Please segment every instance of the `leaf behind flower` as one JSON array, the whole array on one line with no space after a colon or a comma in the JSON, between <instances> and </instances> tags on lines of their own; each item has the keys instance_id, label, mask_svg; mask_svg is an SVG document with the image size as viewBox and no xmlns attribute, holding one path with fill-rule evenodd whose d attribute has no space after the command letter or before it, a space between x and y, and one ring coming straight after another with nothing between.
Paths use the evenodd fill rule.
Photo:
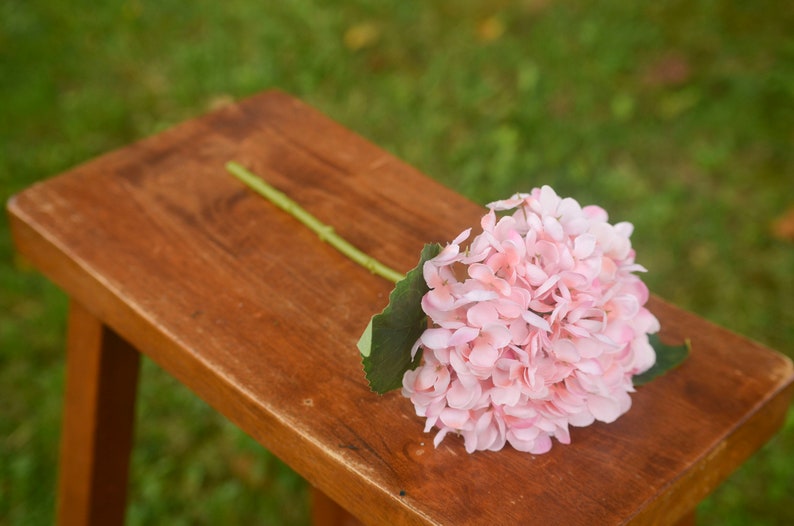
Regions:
<instances>
[{"instance_id":1,"label":"leaf behind flower","mask_svg":"<svg viewBox=\"0 0 794 526\"><path fill-rule=\"evenodd\" d=\"M645 384L675 368L682 364L689 354L691 349L691 342L687 339L683 345L669 345L662 343L657 334L653 334L649 336L649 342L656 352L656 362L650 369L643 373L633 377L633 384L637 386Z\"/></svg>"},{"instance_id":2,"label":"leaf behind flower","mask_svg":"<svg viewBox=\"0 0 794 526\"><path fill-rule=\"evenodd\" d=\"M423 276L422 269L425 262L439 254L442 247L438 244L426 244L421 253L419 262L415 268L408 272L405 278L397 283L389 297L389 304L381 313L373 316L361 337L357 345L361 354L365 373L372 390L380 394L401 387L404 373L418 366L421 358L421 352L417 352L415 358L411 359L411 349L427 326L427 318L421 307L421 299L429 290Z\"/></svg>"}]
</instances>

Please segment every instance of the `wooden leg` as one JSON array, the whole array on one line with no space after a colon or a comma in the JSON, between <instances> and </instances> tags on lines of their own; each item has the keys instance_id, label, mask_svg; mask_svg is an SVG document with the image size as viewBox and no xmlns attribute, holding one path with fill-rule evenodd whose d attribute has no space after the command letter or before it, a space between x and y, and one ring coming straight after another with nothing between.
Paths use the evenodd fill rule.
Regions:
<instances>
[{"instance_id":1,"label":"wooden leg","mask_svg":"<svg viewBox=\"0 0 794 526\"><path fill-rule=\"evenodd\" d=\"M696 511L693 511L681 518L676 524L676 526L696 526Z\"/></svg>"},{"instance_id":2,"label":"wooden leg","mask_svg":"<svg viewBox=\"0 0 794 526\"><path fill-rule=\"evenodd\" d=\"M313 526L361 526L361 522L321 491L316 488L312 488L312 522Z\"/></svg>"},{"instance_id":3,"label":"wooden leg","mask_svg":"<svg viewBox=\"0 0 794 526\"><path fill-rule=\"evenodd\" d=\"M135 398L139 368L139 355L137 351L73 300L70 307L67 348L65 407L61 441L58 494L58 522L62 525L109 525L124 524L130 451L132 446Z\"/></svg>"}]
</instances>

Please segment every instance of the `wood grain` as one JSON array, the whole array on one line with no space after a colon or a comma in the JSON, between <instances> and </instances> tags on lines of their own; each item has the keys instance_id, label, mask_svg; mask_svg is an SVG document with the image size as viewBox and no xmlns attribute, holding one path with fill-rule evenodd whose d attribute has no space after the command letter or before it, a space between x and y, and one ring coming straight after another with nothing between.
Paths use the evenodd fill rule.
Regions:
<instances>
[{"instance_id":1,"label":"wood grain","mask_svg":"<svg viewBox=\"0 0 794 526\"><path fill-rule=\"evenodd\" d=\"M105 526L123 523L126 502L129 461L133 435L135 397L139 370L139 353L73 300L70 306L67 352L67 375L64 417L60 456L57 518L60 525L88 525Z\"/></svg>"},{"instance_id":2,"label":"wood grain","mask_svg":"<svg viewBox=\"0 0 794 526\"><path fill-rule=\"evenodd\" d=\"M311 501L311 514L312 526L361 526L362 523L322 492L316 488L312 488Z\"/></svg>"},{"instance_id":3,"label":"wood grain","mask_svg":"<svg viewBox=\"0 0 794 526\"><path fill-rule=\"evenodd\" d=\"M572 430L572 446L555 445L550 453L538 457L508 449L467 455L459 438L449 436L437 450L409 402L396 392L380 397L367 389L355 344L370 316L384 307L392 285L355 265L225 172L224 163L234 159L266 179L365 252L404 272L413 267L424 242L448 242L467 226L478 225L483 209L431 180L414 169L288 95L270 91L102 157L19 194L8 205L18 250L87 309L366 524L667 524L687 516L693 506L771 436L781 424L792 393L792 366L789 359L653 297L649 306L662 321L664 337L674 340L692 339L692 356L680 369L637 390L631 411L615 423Z\"/></svg>"}]
</instances>

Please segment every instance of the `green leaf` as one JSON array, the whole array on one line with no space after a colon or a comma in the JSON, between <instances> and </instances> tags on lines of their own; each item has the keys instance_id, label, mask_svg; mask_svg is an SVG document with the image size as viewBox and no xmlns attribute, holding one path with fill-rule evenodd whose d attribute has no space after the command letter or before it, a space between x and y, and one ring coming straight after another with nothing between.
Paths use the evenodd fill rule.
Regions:
<instances>
[{"instance_id":1,"label":"green leaf","mask_svg":"<svg viewBox=\"0 0 794 526\"><path fill-rule=\"evenodd\" d=\"M656 363L647 371L639 375L633 376L633 382L635 386L643 385L677 367L688 357L691 349L691 343L688 338L683 345L668 345L661 342L657 334L653 334L649 336L649 341L656 353Z\"/></svg>"},{"instance_id":2,"label":"green leaf","mask_svg":"<svg viewBox=\"0 0 794 526\"><path fill-rule=\"evenodd\" d=\"M373 325L373 319L371 318L365 330L362 334L357 344L357 346L363 358L368 357L371 352L371 348Z\"/></svg>"},{"instance_id":3,"label":"green leaf","mask_svg":"<svg viewBox=\"0 0 794 526\"><path fill-rule=\"evenodd\" d=\"M389 297L389 304L381 313L373 316L361 337L357 345L361 354L365 373L372 390L380 394L402 386L402 378L405 372L418 366L421 358L420 351L412 361L410 351L427 326L427 318L421 307L421 299L429 290L423 277L422 268L425 262L439 254L442 247L438 244L426 244L422 251L418 265L406 275L404 279L398 282Z\"/></svg>"}]
</instances>

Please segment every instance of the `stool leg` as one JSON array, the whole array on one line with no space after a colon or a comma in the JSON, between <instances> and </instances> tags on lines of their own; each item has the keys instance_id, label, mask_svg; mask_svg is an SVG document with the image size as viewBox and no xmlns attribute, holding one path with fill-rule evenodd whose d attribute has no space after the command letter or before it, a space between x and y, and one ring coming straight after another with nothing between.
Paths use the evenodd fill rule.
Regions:
<instances>
[{"instance_id":1,"label":"stool leg","mask_svg":"<svg viewBox=\"0 0 794 526\"><path fill-rule=\"evenodd\" d=\"M362 526L361 522L321 491L316 488L312 487L312 526Z\"/></svg>"},{"instance_id":2,"label":"stool leg","mask_svg":"<svg viewBox=\"0 0 794 526\"><path fill-rule=\"evenodd\" d=\"M109 525L124 524L129 460L132 443L135 399L139 366L139 355L137 351L73 300L70 305L67 347L65 406L60 449L57 517L60 525Z\"/></svg>"}]
</instances>

